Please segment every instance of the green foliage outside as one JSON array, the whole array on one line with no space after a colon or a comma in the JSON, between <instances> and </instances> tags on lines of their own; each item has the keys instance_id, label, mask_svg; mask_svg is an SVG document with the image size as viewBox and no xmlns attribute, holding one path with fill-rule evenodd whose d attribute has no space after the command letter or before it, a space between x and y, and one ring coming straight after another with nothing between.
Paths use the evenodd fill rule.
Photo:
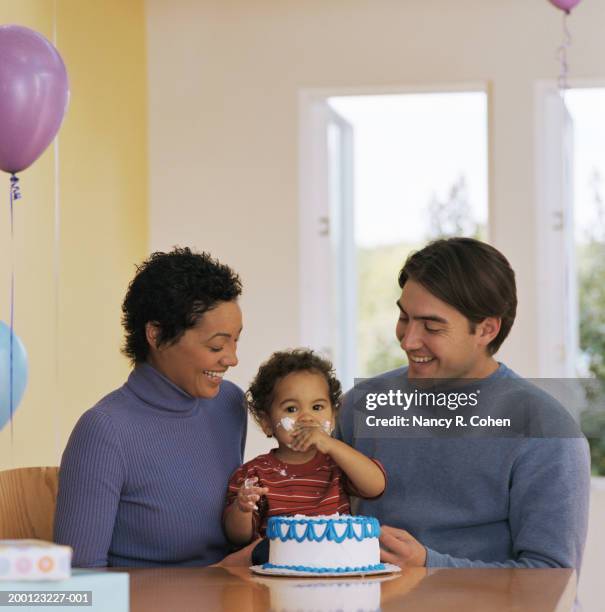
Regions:
<instances>
[{"instance_id":1,"label":"green foliage outside","mask_svg":"<svg viewBox=\"0 0 605 612\"><path fill-rule=\"evenodd\" d=\"M590 374L605 384L605 241L593 239L577 247L580 326L580 348L587 359ZM592 470L594 475L605 476L605 412L602 393L594 394L588 393L587 398L592 407L581 415L581 426L589 441L592 461Z\"/></svg>"},{"instance_id":2,"label":"green foliage outside","mask_svg":"<svg viewBox=\"0 0 605 612\"><path fill-rule=\"evenodd\" d=\"M581 418L581 427L588 440L590 448L592 474L598 476L605 476L605 411L602 409L589 410L582 413Z\"/></svg>"},{"instance_id":3,"label":"green foliage outside","mask_svg":"<svg viewBox=\"0 0 605 612\"><path fill-rule=\"evenodd\" d=\"M605 243L601 242L591 241L584 245L580 245L577 250L578 258L579 309L580 313L580 347L588 358L588 367L591 374L597 378L605 381Z\"/></svg>"},{"instance_id":4,"label":"green foliage outside","mask_svg":"<svg viewBox=\"0 0 605 612\"><path fill-rule=\"evenodd\" d=\"M357 338L359 366L358 371L362 377L369 377L407 364L407 359L395 336L395 328L399 313L396 303L401 293L397 280L399 272L408 254L418 246L402 244L384 246L368 249L358 249L357 255L358 267L358 327Z\"/></svg>"},{"instance_id":5,"label":"green foliage outside","mask_svg":"<svg viewBox=\"0 0 605 612\"><path fill-rule=\"evenodd\" d=\"M468 189L464 175L460 175L450 188L448 196L445 200L441 200L433 193L427 209L429 224L427 241L460 236L472 237L481 240L485 240L485 227L477 222L473 217L472 210L468 201Z\"/></svg>"}]
</instances>

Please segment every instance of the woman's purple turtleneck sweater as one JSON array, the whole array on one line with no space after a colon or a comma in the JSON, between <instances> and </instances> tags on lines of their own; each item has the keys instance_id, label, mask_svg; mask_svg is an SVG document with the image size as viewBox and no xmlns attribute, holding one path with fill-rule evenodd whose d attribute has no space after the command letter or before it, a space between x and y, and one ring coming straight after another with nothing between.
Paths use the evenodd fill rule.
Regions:
<instances>
[{"instance_id":1,"label":"woman's purple turtleneck sweater","mask_svg":"<svg viewBox=\"0 0 605 612\"><path fill-rule=\"evenodd\" d=\"M230 381L223 381L217 396L212 399L193 398L146 363L133 369L125 385L105 397L95 406L82 415L70 437L61 464L54 537L57 543L70 545L74 548L73 565L77 567L183 565L207 565L219 561L227 553L227 542L220 525L229 475L241 464L246 434L246 415L242 391Z\"/></svg>"}]
</instances>

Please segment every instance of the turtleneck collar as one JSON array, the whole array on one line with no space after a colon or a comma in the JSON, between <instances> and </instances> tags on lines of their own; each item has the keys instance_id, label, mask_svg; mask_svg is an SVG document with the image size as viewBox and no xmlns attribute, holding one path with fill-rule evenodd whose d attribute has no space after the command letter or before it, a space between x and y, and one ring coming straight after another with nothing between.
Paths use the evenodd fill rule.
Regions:
<instances>
[{"instance_id":1,"label":"turtleneck collar","mask_svg":"<svg viewBox=\"0 0 605 612\"><path fill-rule=\"evenodd\" d=\"M192 396L168 379L147 362L136 366L130 374L125 386L130 391L143 402L159 410L182 414L189 413L197 408L201 400Z\"/></svg>"}]
</instances>

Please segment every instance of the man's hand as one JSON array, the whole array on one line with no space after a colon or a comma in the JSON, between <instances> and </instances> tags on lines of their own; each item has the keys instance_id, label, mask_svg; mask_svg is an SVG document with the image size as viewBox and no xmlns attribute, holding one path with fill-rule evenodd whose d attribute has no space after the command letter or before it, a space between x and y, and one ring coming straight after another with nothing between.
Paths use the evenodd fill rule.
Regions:
<instances>
[{"instance_id":1,"label":"man's hand","mask_svg":"<svg viewBox=\"0 0 605 612\"><path fill-rule=\"evenodd\" d=\"M314 421L307 421L303 423L298 422L290 434L292 439L290 446L293 450L300 452L305 452L314 445L318 451L328 454L334 439L326 432L320 424Z\"/></svg>"},{"instance_id":2,"label":"man's hand","mask_svg":"<svg viewBox=\"0 0 605 612\"><path fill-rule=\"evenodd\" d=\"M258 481L257 476L252 478L246 479L239 489L237 497L237 506L241 512L248 513L258 509L257 504L261 496L268 493L268 488L255 486Z\"/></svg>"},{"instance_id":3,"label":"man's hand","mask_svg":"<svg viewBox=\"0 0 605 612\"><path fill-rule=\"evenodd\" d=\"M409 567L423 567L426 565L427 553L426 548L412 536L407 531L388 526L382 525L381 530L380 542L381 546L381 561L397 565L402 568Z\"/></svg>"}]
</instances>

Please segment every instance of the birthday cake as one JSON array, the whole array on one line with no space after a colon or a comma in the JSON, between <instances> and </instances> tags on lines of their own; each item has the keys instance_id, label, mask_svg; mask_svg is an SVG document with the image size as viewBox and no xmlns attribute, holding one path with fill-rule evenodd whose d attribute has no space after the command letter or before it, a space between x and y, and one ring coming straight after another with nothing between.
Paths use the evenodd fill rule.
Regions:
<instances>
[{"instance_id":1,"label":"birthday cake","mask_svg":"<svg viewBox=\"0 0 605 612\"><path fill-rule=\"evenodd\" d=\"M302 515L275 517L269 518L266 535L270 543L269 562L262 565L263 569L273 569L315 574L334 573L367 573L385 570L385 565L380 562L380 552L379 545L380 525L375 517L340 515L310 517Z\"/></svg>"}]
</instances>

